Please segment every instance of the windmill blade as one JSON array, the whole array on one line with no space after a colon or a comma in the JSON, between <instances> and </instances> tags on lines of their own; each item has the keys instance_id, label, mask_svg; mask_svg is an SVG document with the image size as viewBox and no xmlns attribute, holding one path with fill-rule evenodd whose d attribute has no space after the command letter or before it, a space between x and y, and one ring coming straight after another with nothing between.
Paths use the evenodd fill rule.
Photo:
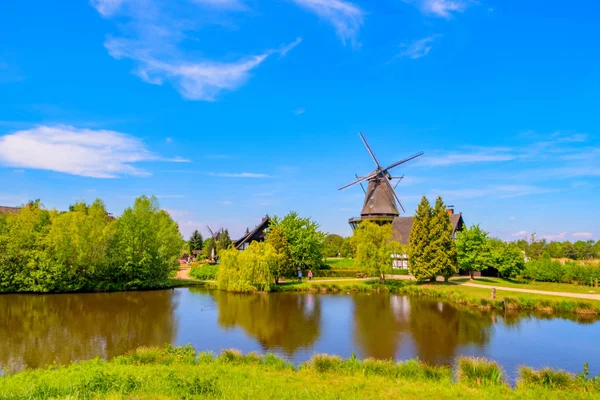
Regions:
<instances>
[{"instance_id":1,"label":"windmill blade","mask_svg":"<svg viewBox=\"0 0 600 400\"><path fill-rule=\"evenodd\" d=\"M391 165L384 169L382 170L385 172L402 164L412 160L421 156L425 153L422 152L420 152L418 153L405 159L399 161Z\"/></svg>"},{"instance_id":2,"label":"windmill blade","mask_svg":"<svg viewBox=\"0 0 600 400\"><path fill-rule=\"evenodd\" d=\"M355 185L368 180L374 177L378 174L378 172L374 172L369 175L365 177L358 179L358 180L347 185L342 187L339 189L340 191Z\"/></svg>"},{"instance_id":3,"label":"windmill blade","mask_svg":"<svg viewBox=\"0 0 600 400\"><path fill-rule=\"evenodd\" d=\"M394 179L398 179L398 180L394 186L394 190L395 190L400 182L404 177L404 176L400 177Z\"/></svg>"},{"instance_id":4,"label":"windmill blade","mask_svg":"<svg viewBox=\"0 0 600 400\"><path fill-rule=\"evenodd\" d=\"M207 227L209 231L211 234L211 236L214 236L214 234L211 228L209 228L211 227L207 225Z\"/></svg>"},{"instance_id":5,"label":"windmill blade","mask_svg":"<svg viewBox=\"0 0 600 400\"><path fill-rule=\"evenodd\" d=\"M359 134L363 142L372 158L378 168L382 168L381 167L373 153L370 147L365 138L361 132L359 132Z\"/></svg>"},{"instance_id":6,"label":"windmill blade","mask_svg":"<svg viewBox=\"0 0 600 400\"><path fill-rule=\"evenodd\" d=\"M363 185L362 184L361 182L360 185L362 189L366 196L366 191ZM356 173L355 175L358 181L359 178L360 179L358 175Z\"/></svg>"},{"instance_id":7,"label":"windmill blade","mask_svg":"<svg viewBox=\"0 0 600 400\"><path fill-rule=\"evenodd\" d=\"M388 176L384 176L384 179L383 179L387 186L389 190L400 206L403 212L406 213L406 211L403 205L403 204L397 195L394 189L391 184L390 180L386 177Z\"/></svg>"}]
</instances>

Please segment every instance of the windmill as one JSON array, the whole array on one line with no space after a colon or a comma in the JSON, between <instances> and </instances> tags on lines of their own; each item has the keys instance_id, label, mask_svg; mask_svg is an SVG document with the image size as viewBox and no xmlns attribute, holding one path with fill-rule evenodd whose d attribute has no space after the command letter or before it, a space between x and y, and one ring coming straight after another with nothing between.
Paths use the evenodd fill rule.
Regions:
<instances>
[{"instance_id":1,"label":"windmill","mask_svg":"<svg viewBox=\"0 0 600 400\"><path fill-rule=\"evenodd\" d=\"M338 190L343 190L364 182L368 182L367 188L362 187L365 194L365 198L360 218L355 218L350 220L350 224L354 228L363 220L367 219L379 223L391 223L395 217L399 217L400 213L399 207L403 212L407 212L395 191L398 184L405 176L395 177L390 174L390 170L419 157L423 155L423 151L394 163L385 168L381 166L372 151L363 134L359 134L366 148L376 165L376 169L367 175L362 177L355 175L357 180L343 187ZM397 181L393 187L392 182L395 178Z\"/></svg>"}]
</instances>

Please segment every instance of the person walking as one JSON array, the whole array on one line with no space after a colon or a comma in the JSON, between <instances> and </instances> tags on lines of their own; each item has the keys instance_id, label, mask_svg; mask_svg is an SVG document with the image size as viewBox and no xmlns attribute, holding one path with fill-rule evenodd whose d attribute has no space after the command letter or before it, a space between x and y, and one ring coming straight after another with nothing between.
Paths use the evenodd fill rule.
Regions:
<instances>
[{"instance_id":1,"label":"person walking","mask_svg":"<svg viewBox=\"0 0 600 400\"><path fill-rule=\"evenodd\" d=\"M312 280L313 275L312 270L309 270L308 272L308 276L309 280Z\"/></svg>"},{"instance_id":2,"label":"person walking","mask_svg":"<svg viewBox=\"0 0 600 400\"><path fill-rule=\"evenodd\" d=\"M298 279L300 283L302 280L302 271L299 267L298 270Z\"/></svg>"}]
</instances>

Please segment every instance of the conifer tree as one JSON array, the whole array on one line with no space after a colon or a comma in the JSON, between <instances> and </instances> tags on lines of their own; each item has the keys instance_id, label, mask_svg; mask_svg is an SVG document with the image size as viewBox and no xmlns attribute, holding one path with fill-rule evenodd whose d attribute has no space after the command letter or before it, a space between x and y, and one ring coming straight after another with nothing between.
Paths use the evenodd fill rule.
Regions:
<instances>
[{"instance_id":1,"label":"conifer tree","mask_svg":"<svg viewBox=\"0 0 600 400\"><path fill-rule=\"evenodd\" d=\"M227 229L226 229L221 232L217 241L216 242L216 248L217 256L223 250L225 250L229 248L233 244L228 231Z\"/></svg>"},{"instance_id":2,"label":"conifer tree","mask_svg":"<svg viewBox=\"0 0 600 400\"><path fill-rule=\"evenodd\" d=\"M424 195L419 204L414 217L409 243L409 263L410 271L415 278L419 281L423 281L428 279L435 278L435 272L432 265L432 259L431 242L429 232L429 228L431 224L433 211L427 198Z\"/></svg>"},{"instance_id":3,"label":"conifer tree","mask_svg":"<svg viewBox=\"0 0 600 400\"><path fill-rule=\"evenodd\" d=\"M438 196L432 215L431 223L429 229L430 238L431 264L432 269L430 273L435 274L431 279L435 279L436 275L442 275L447 282L452 275L458 272L456 248L452 236L453 230L447 209L441 197Z\"/></svg>"}]
</instances>

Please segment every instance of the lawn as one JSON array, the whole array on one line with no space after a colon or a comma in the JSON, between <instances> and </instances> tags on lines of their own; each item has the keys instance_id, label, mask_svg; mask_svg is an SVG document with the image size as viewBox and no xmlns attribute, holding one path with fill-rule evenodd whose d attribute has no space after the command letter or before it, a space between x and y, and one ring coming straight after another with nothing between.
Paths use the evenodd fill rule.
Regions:
<instances>
[{"instance_id":1,"label":"lawn","mask_svg":"<svg viewBox=\"0 0 600 400\"><path fill-rule=\"evenodd\" d=\"M430 366L416 360L401 362L351 359L343 360L335 356L317 355L311 361L296 368L284 360L272 355L263 356L253 353L243 355L234 350L225 350L217 358L209 353L196 354L191 346L175 348L168 346L164 349L152 348L140 348L130 354L107 361L95 360L72 364L68 366L26 371L0 378L0 398L13 399L35 398L40 399L59 398L82 399L120 399L124 398L149 399L213 398L230 399L378 399L383 398L426 399L594 399L600 394L600 383L589 379L577 379L573 376L553 371L523 371L515 389L507 385L497 364L481 359L462 359L456 368Z\"/></svg>"},{"instance_id":2,"label":"lawn","mask_svg":"<svg viewBox=\"0 0 600 400\"><path fill-rule=\"evenodd\" d=\"M344 258L328 258L325 260L325 264L330 266L333 269L343 269L345 268L354 269L357 267L354 262L354 259Z\"/></svg>"},{"instance_id":3,"label":"lawn","mask_svg":"<svg viewBox=\"0 0 600 400\"><path fill-rule=\"evenodd\" d=\"M598 288L582 285L562 283L540 282L523 282L512 279L494 278L483 277L481 278L476 278L473 283L492 286L502 286L506 287L539 290L545 291L574 293L583 294L600 294L600 287ZM450 278L452 282L469 282L469 278L463 277Z\"/></svg>"}]
</instances>

